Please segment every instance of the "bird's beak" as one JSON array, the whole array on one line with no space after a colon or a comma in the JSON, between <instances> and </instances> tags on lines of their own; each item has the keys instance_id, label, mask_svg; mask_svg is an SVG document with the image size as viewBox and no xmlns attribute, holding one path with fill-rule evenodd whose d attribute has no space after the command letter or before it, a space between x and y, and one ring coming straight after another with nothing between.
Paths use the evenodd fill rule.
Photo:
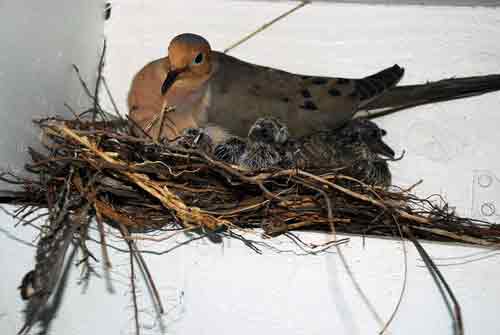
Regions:
<instances>
[{"instance_id":1,"label":"bird's beak","mask_svg":"<svg viewBox=\"0 0 500 335\"><path fill-rule=\"evenodd\" d=\"M171 70L169 71L165 80L162 85L161 90L161 94L164 95L166 95L165 94L173 84L177 78L179 74L184 70L182 69L178 69L176 70Z\"/></svg>"},{"instance_id":2,"label":"bird's beak","mask_svg":"<svg viewBox=\"0 0 500 335\"><path fill-rule=\"evenodd\" d=\"M395 153L392 148L391 148L381 139L379 139L374 141L369 144L373 152L380 154L388 158L394 158L395 154Z\"/></svg>"}]
</instances>

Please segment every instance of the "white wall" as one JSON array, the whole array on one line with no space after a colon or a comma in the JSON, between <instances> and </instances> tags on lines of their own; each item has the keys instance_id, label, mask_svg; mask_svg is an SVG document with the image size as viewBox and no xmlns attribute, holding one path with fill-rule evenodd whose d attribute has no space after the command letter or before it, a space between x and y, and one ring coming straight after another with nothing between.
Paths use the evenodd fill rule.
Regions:
<instances>
[{"instance_id":1,"label":"white wall","mask_svg":"<svg viewBox=\"0 0 500 335\"><path fill-rule=\"evenodd\" d=\"M350 5L313 3L283 20L230 53L249 61L307 74L357 76L369 74L396 63L407 68L402 84L411 84L457 76L468 76L500 72L500 44L493 42L500 34L500 10L484 8ZM150 257L160 284L184 292L183 317L169 328L177 334L211 333L346 334L375 334L380 327L357 295L337 256L305 257L268 253L264 256L255 255L240 244L233 242L222 250L212 246L186 248L178 255ZM421 195L440 193L461 213L486 218L481 213L481 206L489 201L500 207L500 184L495 178L500 176L500 159L497 153L500 92L479 97L417 108L381 119L379 123L388 130L387 141L399 152L406 148L407 153L403 161L392 164L396 184L409 185L421 178L425 181L418 189ZM214 49L222 50L262 24L297 4L290 2L245 2L237 1L173 2L166 4L153 1L124 0L116 3L114 17L105 28L110 41L110 61L106 70L114 93L123 109L130 79L143 64L166 53L167 42L175 35L184 32L204 34ZM402 282L403 260L401 245L397 242L370 240L364 250L359 239L355 238L344 251L362 287L383 320L387 319L396 302ZM500 286L495 279L500 273L500 259L495 257L475 263L445 267L441 269L456 292L463 307L467 333L496 334L500 332L495 310L500 294ZM431 280L411 245L408 245L409 284L401 309L391 329L394 334L452 334L449 317ZM436 245L426 245L439 264L466 261L459 256L479 252L474 249ZM498 220L498 210L490 219ZM119 59L124 52L130 57ZM304 234L305 238L315 238L310 234Z\"/></svg>"},{"instance_id":2,"label":"white wall","mask_svg":"<svg viewBox=\"0 0 500 335\"><path fill-rule=\"evenodd\" d=\"M1 168L21 169L26 157L25 148L35 142L38 132L31 122L32 119L50 115L67 113L63 103L67 103L77 110L89 104L70 65L77 64L90 86L95 80L98 56L102 47L103 14L104 0L80 1L37 1L21 0L19 1L0 1L0 38L2 45L0 56L0 146Z\"/></svg>"},{"instance_id":3,"label":"white wall","mask_svg":"<svg viewBox=\"0 0 500 335\"><path fill-rule=\"evenodd\" d=\"M266 250L264 255L257 255L236 241L225 241L224 246L216 246L203 241L161 256L146 256L168 312L164 318L166 333L179 334L374 334L381 330L381 324L362 300L336 253L320 256L297 256L292 253L277 253ZM243 59L296 72L327 75L362 76L398 62L408 70L402 83L409 84L459 75L465 76L500 72L500 45L493 39L500 34L500 9L399 6L338 5L319 3L304 8L232 52ZM388 117L378 122L389 131L388 141L397 151L408 150L405 159L392 165L396 182L407 186L422 177L425 183L418 189L421 194L441 193L463 214L481 215L480 208L486 202L499 203L500 185L495 175L500 175L500 160L497 153L500 93L485 96L418 108ZM201 33L210 40L215 49L223 49L260 25L295 5L287 2L274 3L258 2L121 0L115 1L111 19L105 26L109 47L106 75L121 109L125 110L125 98L132 75L147 61L164 55L169 40L181 31ZM453 288L462 306L467 334L499 334L497 306L500 296L500 263L497 253L467 247L424 244ZM113 275L116 295L105 294L103 281L94 279L87 295L80 295L76 270L70 281L74 286L69 292L53 328L53 334L133 333L126 256L113 254ZM342 250L356 279L381 319L387 320L397 301L402 285L403 271L403 248L400 242L369 238L364 248L361 239L355 237ZM390 329L392 334L451 334L451 322L431 278L411 245L406 245L408 258L408 286L399 312ZM1 234L0 267L9 269L0 285L0 329L12 334L20 325L19 311L22 307L15 289L22 274L31 267L33 250L13 241L5 234ZM147 296L141 299L143 334L159 334ZM325 235L301 234L304 240L325 241ZM276 246L283 249L295 249L289 242L278 240ZM18 236L29 235L28 227L9 231ZM167 249L177 241L157 243L154 248ZM12 222L2 218L3 228L11 226Z\"/></svg>"},{"instance_id":4,"label":"white wall","mask_svg":"<svg viewBox=\"0 0 500 335\"><path fill-rule=\"evenodd\" d=\"M14 1L0 0L0 164L1 169L21 170L27 158L26 147L39 143L37 130L32 123L32 119L56 114L63 115L68 113L64 106L64 102L78 110L90 104L84 94L71 65L76 64L91 88L95 80L97 64L103 43L103 18L104 0L69 1L61 0L38 1L20 0ZM0 267L2 275L0 282L0 334L15 334L21 326L23 304L16 289L23 275L33 267L35 249L15 240L13 235L28 242L34 240L35 235L32 228L20 226L14 230L15 221L0 211ZM0 182L0 189L5 189L6 185ZM66 328L60 328L57 332L64 333Z\"/></svg>"},{"instance_id":5,"label":"white wall","mask_svg":"<svg viewBox=\"0 0 500 335\"><path fill-rule=\"evenodd\" d=\"M450 6L489 6L496 7L500 5L499 0L312 0L312 2L344 3L363 4L373 4L396 5L427 5ZM283 0L257 0L260 1L270 1L277 2Z\"/></svg>"}]
</instances>

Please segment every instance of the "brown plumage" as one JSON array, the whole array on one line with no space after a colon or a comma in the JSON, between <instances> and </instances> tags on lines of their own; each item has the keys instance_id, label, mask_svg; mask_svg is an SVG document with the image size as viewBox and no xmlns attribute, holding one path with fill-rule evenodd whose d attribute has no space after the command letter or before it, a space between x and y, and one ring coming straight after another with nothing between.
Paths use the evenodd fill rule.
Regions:
<instances>
[{"instance_id":1,"label":"brown plumage","mask_svg":"<svg viewBox=\"0 0 500 335\"><path fill-rule=\"evenodd\" d=\"M207 101L206 90L208 85L207 81L213 75L210 46L204 39L193 39L185 38L181 35L173 39L169 46L169 57L162 58L149 63L134 76L128 97L129 114L133 121L152 137L157 138L159 125L163 122L162 137L172 139L180 135L183 129L188 128L198 127ZM160 113L166 106L175 106L175 111L168 113L163 121L159 120ZM162 93L162 85L168 80L176 81L170 91ZM201 64L195 64L195 58L201 55ZM142 131L133 128L135 134L141 135Z\"/></svg>"},{"instance_id":2,"label":"brown plumage","mask_svg":"<svg viewBox=\"0 0 500 335\"><path fill-rule=\"evenodd\" d=\"M396 64L373 75L360 79L335 78L301 75L249 63L216 51L212 51L208 42L203 37L193 34L180 34L171 41L168 50L168 56L151 62L143 67L134 77L129 92L128 105L131 118L152 137L158 136L158 127L162 124L162 136L171 139L179 135L184 128L215 124L238 136L245 136L247 131L257 118L270 116L277 117L287 124L291 131L298 136L321 130L337 128L346 122L358 111L385 111L482 94L500 89L500 75L493 75L464 78L455 78L417 85L395 87L405 71ZM170 113L160 122L161 111L166 106L176 106L176 111ZM215 142L223 141L224 137L214 138ZM135 134L142 135L142 131L135 129Z\"/></svg>"},{"instance_id":3,"label":"brown plumage","mask_svg":"<svg viewBox=\"0 0 500 335\"><path fill-rule=\"evenodd\" d=\"M169 113L163 125L162 135L172 139L185 128L214 124L228 130L237 136L245 136L247 131L257 118L267 116L277 117L287 124L291 131L298 136L322 129L334 129L349 120L358 109L379 96L399 81L404 72L402 68L395 65L374 75L361 79L353 79L306 76L248 63L216 51L212 51L208 42L200 36L192 34L181 34L172 40L168 49L169 55L148 64L135 76L129 92L128 103L131 118L150 135L156 136L160 123L158 117L165 106L176 106L175 112Z\"/></svg>"}]
</instances>

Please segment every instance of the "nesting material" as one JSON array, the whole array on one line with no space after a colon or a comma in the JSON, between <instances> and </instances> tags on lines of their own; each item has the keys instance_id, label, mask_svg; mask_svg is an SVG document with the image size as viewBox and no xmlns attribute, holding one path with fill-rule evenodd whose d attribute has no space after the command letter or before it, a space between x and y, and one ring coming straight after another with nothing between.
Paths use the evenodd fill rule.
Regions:
<instances>
[{"instance_id":1,"label":"nesting material","mask_svg":"<svg viewBox=\"0 0 500 335\"><path fill-rule=\"evenodd\" d=\"M500 226L458 216L444 202L418 198L410 190L366 184L348 174L357 170L327 167L284 168L277 166L264 170L250 170L218 160L208 151L190 147L190 141L178 140L173 143L166 143L130 135L129 126L124 120L92 122L77 120L47 119L36 122L42 130L42 143L46 150L40 152L30 149L31 161L26 166L32 177L24 178L2 172L1 180L23 187L19 192L3 192L0 202L17 205L16 216L22 223L30 223L42 217L47 218L40 230L34 268L25 275L20 284L21 297L26 300L25 323L18 334L26 334L42 319L41 326L47 328L55 314L50 298L61 292L68 267L77 250L81 250L82 280L88 281L94 271L92 260L97 260L87 247L89 228L95 218L100 236L103 263L108 271L111 263L107 251L105 224L117 229L128 246L130 258L131 284L137 333L139 333L139 313L134 272L135 264L144 271L156 309L162 314L164 310L153 280L135 242L135 233L167 231L189 232L208 237L212 242L220 242L222 236L239 239L255 251L260 251L254 242L237 233L241 229L262 228L264 236L271 237L284 234L316 254L344 241L336 238L335 232L411 239L430 271L440 278L455 306L454 322L462 329L460 307L441 274L418 241L422 239L446 242L458 242L487 247L498 247L500 243ZM312 230L333 233L332 241L320 246L309 244L291 233L296 230ZM43 319L48 311L50 319Z\"/></svg>"},{"instance_id":2,"label":"nesting material","mask_svg":"<svg viewBox=\"0 0 500 335\"><path fill-rule=\"evenodd\" d=\"M444 202L418 198L409 191L394 187L387 188L368 185L348 175L341 169L273 169L262 171L252 171L220 161L201 150L177 146L170 143L159 143L150 139L131 136L126 129L115 127L110 123L73 120L47 119L38 122L43 134L43 143L50 153L30 152L32 161L26 167L34 174L33 179L22 181L25 192L15 193L3 198L3 202L32 207L64 210L74 214L83 212L90 218L100 218L114 227L125 227L132 232L144 232L167 227L191 230L201 230L211 234L241 228L262 227L265 235L274 236L294 230L321 230L355 234L400 237L410 228L417 238L447 242L453 241L491 247L500 243L500 226L489 224L458 216Z\"/></svg>"}]
</instances>

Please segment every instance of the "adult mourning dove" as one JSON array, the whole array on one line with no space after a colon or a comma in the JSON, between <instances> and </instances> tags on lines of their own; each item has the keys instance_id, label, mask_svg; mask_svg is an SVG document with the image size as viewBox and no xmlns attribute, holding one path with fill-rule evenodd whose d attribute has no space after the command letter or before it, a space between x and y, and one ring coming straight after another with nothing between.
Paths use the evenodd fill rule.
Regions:
<instances>
[{"instance_id":1,"label":"adult mourning dove","mask_svg":"<svg viewBox=\"0 0 500 335\"><path fill-rule=\"evenodd\" d=\"M162 124L161 136L171 139L175 137L185 128L203 126L209 123L219 126L238 136L245 136L249 128L259 117L272 116L281 119L296 136L302 135L321 129L334 129L349 120L357 110L375 99L400 80L404 72L403 68L396 65L370 76L360 79L333 78L299 75L267 67L251 64L217 51L212 51L208 41L198 35L186 33L179 35L172 40L168 48L168 56L149 63L137 73L133 80L129 93L128 102L131 119L149 135L158 136L159 128ZM175 110L166 114L164 120L159 120L166 106L175 106ZM227 135L222 131L210 135L216 142Z\"/></svg>"},{"instance_id":2,"label":"adult mourning dove","mask_svg":"<svg viewBox=\"0 0 500 335\"><path fill-rule=\"evenodd\" d=\"M134 129L137 135L145 133L158 138L160 125L162 137L173 139L185 128L203 126L210 122L221 127L213 127L210 135L216 143L228 136L224 128L235 135L244 136L256 119L263 116L274 116L285 122L293 133L298 136L322 129L334 129L347 121L359 110L381 111L394 110L430 103L478 95L500 89L500 75L495 74L482 76L446 79L425 84L393 87L402 77L404 70L396 65L370 76L360 79L335 78L299 75L267 67L251 64L225 54L212 50L208 42L203 37L193 34L180 34L172 40L168 48L168 56L154 61L143 67L133 79L128 98L130 116L140 129ZM167 114L161 113L165 106L175 106L175 111Z\"/></svg>"}]
</instances>

